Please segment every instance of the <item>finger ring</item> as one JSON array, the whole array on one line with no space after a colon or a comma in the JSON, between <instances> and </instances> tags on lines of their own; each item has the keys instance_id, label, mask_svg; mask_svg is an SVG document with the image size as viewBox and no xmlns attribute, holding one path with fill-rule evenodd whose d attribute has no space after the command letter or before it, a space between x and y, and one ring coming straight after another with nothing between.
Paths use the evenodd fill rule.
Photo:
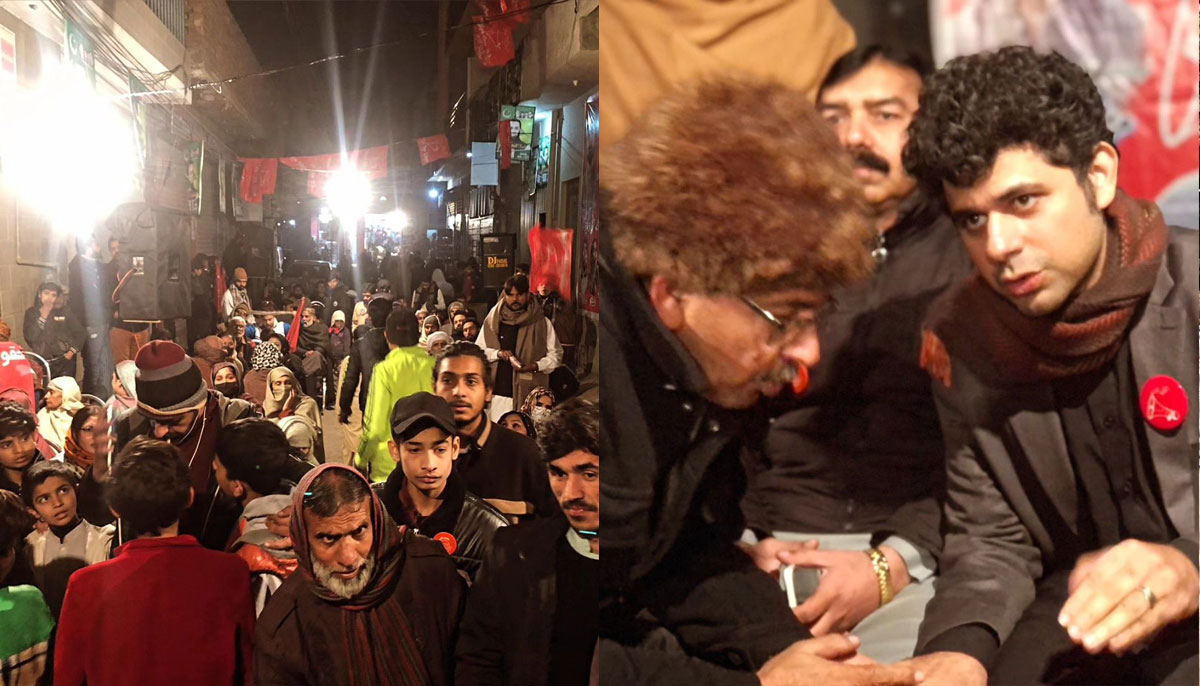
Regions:
<instances>
[{"instance_id":1,"label":"finger ring","mask_svg":"<svg viewBox=\"0 0 1200 686\"><path fill-rule=\"evenodd\" d=\"M1156 596L1148 586L1142 586L1140 590L1148 604L1149 608L1153 608L1156 604L1157 600Z\"/></svg>"}]
</instances>

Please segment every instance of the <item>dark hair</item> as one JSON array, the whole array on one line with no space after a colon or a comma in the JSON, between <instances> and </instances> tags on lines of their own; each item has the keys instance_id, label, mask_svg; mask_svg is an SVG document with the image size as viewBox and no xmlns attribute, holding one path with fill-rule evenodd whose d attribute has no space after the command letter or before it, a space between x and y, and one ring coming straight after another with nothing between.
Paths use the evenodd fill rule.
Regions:
<instances>
[{"instance_id":1,"label":"dark hair","mask_svg":"<svg viewBox=\"0 0 1200 686\"><path fill-rule=\"evenodd\" d=\"M531 270L529 263L518 263L514 266L516 271L521 272L525 274L529 274Z\"/></svg>"},{"instance_id":2,"label":"dark hair","mask_svg":"<svg viewBox=\"0 0 1200 686\"><path fill-rule=\"evenodd\" d=\"M529 292L529 278L524 274L514 274L505 280L502 292L506 294L511 290L515 290L520 294L524 294Z\"/></svg>"},{"instance_id":3,"label":"dark hair","mask_svg":"<svg viewBox=\"0 0 1200 686\"><path fill-rule=\"evenodd\" d=\"M597 406L589 401L577 397L567 401L554 408L549 416L541 422L537 440L545 461L554 461L578 449L599 456L599 411Z\"/></svg>"},{"instance_id":4,"label":"dark hair","mask_svg":"<svg viewBox=\"0 0 1200 686\"><path fill-rule=\"evenodd\" d=\"M52 477L60 477L67 481L76 490L79 485L80 473L74 468L65 462L57 460L47 460L31 464L23 474L21 497L27 507L33 507L34 489Z\"/></svg>"},{"instance_id":5,"label":"dark hair","mask_svg":"<svg viewBox=\"0 0 1200 686\"><path fill-rule=\"evenodd\" d=\"M388 342L401 347L412 346L417 344L420 338L419 327L415 320L415 313L408 307L401 305L393 310L387 317L385 325L385 336Z\"/></svg>"},{"instance_id":6,"label":"dark hair","mask_svg":"<svg viewBox=\"0 0 1200 686\"><path fill-rule=\"evenodd\" d=\"M148 534L159 535L162 529L178 522L189 503L190 475L177 447L167 442L140 436L130 441L121 451L114 463L110 480L105 493L108 504L130 526L134 537Z\"/></svg>"},{"instance_id":7,"label":"dark hair","mask_svg":"<svg viewBox=\"0 0 1200 686\"><path fill-rule=\"evenodd\" d=\"M839 58L831 67L818 89L818 101L823 91L853 76L874 60L879 59L914 72L923 80L929 75L929 65L921 55L896 46L879 44L870 44L855 49Z\"/></svg>"},{"instance_id":8,"label":"dark hair","mask_svg":"<svg viewBox=\"0 0 1200 686\"><path fill-rule=\"evenodd\" d=\"M6 490L0 490L0 556L5 556L10 550L18 550L25 544L25 539L34 527L36 520L29 512L17 494ZM0 585L4 580L0 578Z\"/></svg>"},{"instance_id":9,"label":"dark hair","mask_svg":"<svg viewBox=\"0 0 1200 686\"><path fill-rule=\"evenodd\" d=\"M36 421L34 415L25 408L13 401L7 400L0 403L0 439L16 436L26 436L36 431Z\"/></svg>"},{"instance_id":10,"label":"dark hair","mask_svg":"<svg viewBox=\"0 0 1200 686\"><path fill-rule=\"evenodd\" d=\"M1097 88L1085 71L1057 53L1041 54L1026 46L1010 46L995 51L955 58L928 78L920 98L918 111L909 129L909 141L903 153L904 168L919 181L931 198L944 198L942 181L961 187L973 186L989 173L1000 150L1015 146L1032 145L1052 165L1071 168L1090 198L1093 190L1085 178L1098 143L1113 143L1113 135L1106 123L1104 106Z\"/></svg>"},{"instance_id":11,"label":"dark hair","mask_svg":"<svg viewBox=\"0 0 1200 686\"><path fill-rule=\"evenodd\" d=\"M382 298L372 298L367 305L367 314L373 328L385 328L387 319L392 311L392 303L390 299Z\"/></svg>"},{"instance_id":12,"label":"dark hair","mask_svg":"<svg viewBox=\"0 0 1200 686\"><path fill-rule=\"evenodd\" d=\"M464 357L471 357L479 360L482 366L485 389L492 390L491 368L485 352L475 343L468 341L455 341L445 347L442 352L437 358L433 370L433 378L435 386L443 361L453 358Z\"/></svg>"},{"instance_id":13,"label":"dark hair","mask_svg":"<svg viewBox=\"0 0 1200 686\"><path fill-rule=\"evenodd\" d=\"M238 420L221 427L217 437L216 454L231 479L247 483L256 493L270 495L280 491L281 482L291 474L289 468L293 466L292 449L285 434L275 422L260 417L251 417Z\"/></svg>"},{"instance_id":14,"label":"dark hair","mask_svg":"<svg viewBox=\"0 0 1200 686\"><path fill-rule=\"evenodd\" d=\"M365 480L346 473L339 469L332 469L323 473L314 480L305 494L304 503L305 511L319 517L330 517L336 514L343 506L360 502L371 497L371 491Z\"/></svg>"},{"instance_id":15,"label":"dark hair","mask_svg":"<svg viewBox=\"0 0 1200 686\"><path fill-rule=\"evenodd\" d=\"M280 350L286 355L290 350L290 344L287 339L287 337L274 331L272 331L268 336L266 340L267 341L278 339L280 343Z\"/></svg>"},{"instance_id":16,"label":"dark hair","mask_svg":"<svg viewBox=\"0 0 1200 686\"><path fill-rule=\"evenodd\" d=\"M33 307L40 307L40 297L42 292L48 290L55 292L57 296L62 296L62 289L60 285L54 282L48 281L39 285L35 292Z\"/></svg>"},{"instance_id":17,"label":"dark hair","mask_svg":"<svg viewBox=\"0 0 1200 686\"><path fill-rule=\"evenodd\" d=\"M99 417L105 414L106 409L102 406L85 404L73 417L70 427L70 434L76 437L77 442L79 433L82 429L83 425L92 417Z\"/></svg>"},{"instance_id":18,"label":"dark hair","mask_svg":"<svg viewBox=\"0 0 1200 686\"><path fill-rule=\"evenodd\" d=\"M207 260L204 254L197 254L193 256L191 263L191 269L205 269L207 266Z\"/></svg>"},{"instance_id":19,"label":"dark hair","mask_svg":"<svg viewBox=\"0 0 1200 686\"><path fill-rule=\"evenodd\" d=\"M518 410L512 410L501 415L495 423L503 425L507 418L514 415L520 419L525 429L528 436L532 439L536 439L537 434L535 425L531 417Z\"/></svg>"}]
</instances>

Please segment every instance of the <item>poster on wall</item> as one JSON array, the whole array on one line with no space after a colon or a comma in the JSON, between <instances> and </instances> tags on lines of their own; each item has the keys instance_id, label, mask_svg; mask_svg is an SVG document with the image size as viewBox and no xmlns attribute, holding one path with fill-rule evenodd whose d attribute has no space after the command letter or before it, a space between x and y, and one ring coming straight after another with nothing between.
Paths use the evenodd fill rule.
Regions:
<instances>
[{"instance_id":1,"label":"poster on wall","mask_svg":"<svg viewBox=\"0 0 1200 686\"><path fill-rule=\"evenodd\" d=\"M199 216L201 207L204 154L204 141L185 144L183 151L185 159L188 188L188 208L193 213Z\"/></svg>"},{"instance_id":2,"label":"poster on wall","mask_svg":"<svg viewBox=\"0 0 1200 686\"><path fill-rule=\"evenodd\" d=\"M16 40L15 33L4 26L0 26L0 84L15 84L17 75L16 60Z\"/></svg>"},{"instance_id":3,"label":"poster on wall","mask_svg":"<svg viewBox=\"0 0 1200 686\"><path fill-rule=\"evenodd\" d=\"M233 192L231 197L233 216L235 220L244 220L246 215L245 202L241 195L240 190ZM231 183L236 186L240 186L243 173L244 164L239 161L234 161L230 163L230 173Z\"/></svg>"},{"instance_id":4,"label":"poster on wall","mask_svg":"<svg viewBox=\"0 0 1200 686\"><path fill-rule=\"evenodd\" d=\"M227 177L227 164L225 160L218 160L218 215L226 214L228 192L227 188L228 184Z\"/></svg>"},{"instance_id":5,"label":"poster on wall","mask_svg":"<svg viewBox=\"0 0 1200 686\"><path fill-rule=\"evenodd\" d=\"M598 283L599 252L598 180L599 114L597 97L585 102L585 126L584 161L581 177L579 209L581 247L578 291L583 309L593 313L599 313Z\"/></svg>"},{"instance_id":6,"label":"poster on wall","mask_svg":"<svg viewBox=\"0 0 1200 686\"><path fill-rule=\"evenodd\" d=\"M1050 2L1029 3L1023 0L930 0L934 58L939 66L955 56L996 49L1005 45L1026 44L1040 51L1055 50L1088 71L1100 92L1120 155L1119 186L1133 197L1156 202L1168 223L1196 229L1200 223L1198 129L1198 14L1200 0L1100 0L1084 3Z\"/></svg>"}]
</instances>

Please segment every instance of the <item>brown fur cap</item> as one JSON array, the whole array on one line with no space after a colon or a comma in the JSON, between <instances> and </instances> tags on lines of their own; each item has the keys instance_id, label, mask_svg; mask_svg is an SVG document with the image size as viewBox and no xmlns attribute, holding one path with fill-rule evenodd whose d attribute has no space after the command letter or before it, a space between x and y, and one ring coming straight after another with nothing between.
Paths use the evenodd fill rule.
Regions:
<instances>
[{"instance_id":1,"label":"brown fur cap","mask_svg":"<svg viewBox=\"0 0 1200 686\"><path fill-rule=\"evenodd\" d=\"M693 83L664 98L641 119L628 136L602 157L600 180L606 198L604 219L617 259L637 277L663 276L682 292L750 294L797 288L822 292L869 274L872 264L867 247L875 235L849 161L830 128L819 116L803 94L778 85L735 77Z\"/></svg>"}]
</instances>

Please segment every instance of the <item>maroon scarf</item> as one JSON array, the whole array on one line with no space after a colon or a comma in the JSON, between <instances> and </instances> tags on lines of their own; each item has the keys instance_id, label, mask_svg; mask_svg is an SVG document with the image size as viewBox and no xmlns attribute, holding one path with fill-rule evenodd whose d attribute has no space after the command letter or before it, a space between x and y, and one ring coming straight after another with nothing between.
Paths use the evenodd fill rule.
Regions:
<instances>
[{"instance_id":1,"label":"maroon scarf","mask_svg":"<svg viewBox=\"0 0 1200 686\"><path fill-rule=\"evenodd\" d=\"M292 493L293 513L290 522L290 532L301 572L316 597L342 608L344 664L354 665L347 676L349 686L428 686L430 677L401 604L394 591L405 561L406 539L412 535L395 523L385 511L378 497L371 491L371 523L373 539L370 553L375 561L373 576L364 590L353 599L345 599L328 591L315 578L304 515L305 495L319 476L331 470L341 470L371 486L360 473L344 465L327 463L307 473Z\"/></svg>"},{"instance_id":2,"label":"maroon scarf","mask_svg":"<svg viewBox=\"0 0 1200 686\"><path fill-rule=\"evenodd\" d=\"M1168 230L1156 205L1131 198L1119 190L1105 213L1108 226L1107 248L1099 281L1070 299L1059 311L1040 317L1024 316L977 274L946 292L930 309L921 357L922 366L949 387L950 383L948 355L960 359L985 382L1005 386L1051 381L1096 370L1111 361L1125 338L1136 311L1154 287L1168 238Z\"/></svg>"}]
</instances>

